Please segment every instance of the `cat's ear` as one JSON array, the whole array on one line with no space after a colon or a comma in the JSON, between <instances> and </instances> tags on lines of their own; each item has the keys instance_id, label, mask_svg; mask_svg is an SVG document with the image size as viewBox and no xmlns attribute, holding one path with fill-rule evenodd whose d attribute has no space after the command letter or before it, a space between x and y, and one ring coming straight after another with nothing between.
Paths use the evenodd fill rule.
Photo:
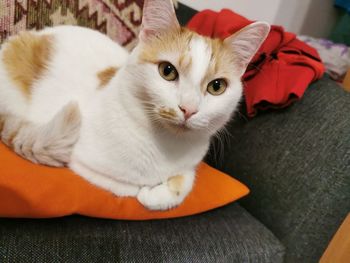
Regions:
<instances>
[{"instance_id":1,"label":"cat's ear","mask_svg":"<svg viewBox=\"0 0 350 263\"><path fill-rule=\"evenodd\" d=\"M231 47L235 55L235 62L237 63L237 67L239 71L240 75L243 75L249 63L262 44L264 42L270 31L270 25L265 22L256 22L247 26L231 36L225 39L223 42Z\"/></svg>"},{"instance_id":2,"label":"cat's ear","mask_svg":"<svg viewBox=\"0 0 350 263\"><path fill-rule=\"evenodd\" d=\"M146 41L151 38L157 35L170 30L180 28L180 26L175 13L173 2L172 0L145 0L143 8L143 15L141 29L139 37L141 41Z\"/></svg>"}]
</instances>

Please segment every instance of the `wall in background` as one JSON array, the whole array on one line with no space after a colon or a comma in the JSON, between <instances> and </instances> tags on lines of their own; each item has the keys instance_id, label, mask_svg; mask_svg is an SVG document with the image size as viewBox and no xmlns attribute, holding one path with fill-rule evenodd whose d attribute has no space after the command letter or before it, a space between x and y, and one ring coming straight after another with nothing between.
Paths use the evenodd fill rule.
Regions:
<instances>
[{"instance_id":1,"label":"wall in background","mask_svg":"<svg viewBox=\"0 0 350 263\"><path fill-rule=\"evenodd\" d=\"M253 20L263 20L273 24L284 26L287 30L299 34L304 34L319 37L327 37L334 26L338 16L337 10L333 6L334 0L251 0L194 0L181 0L179 1L198 10L208 9L219 10L223 8L228 8Z\"/></svg>"},{"instance_id":2,"label":"wall in background","mask_svg":"<svg viewBox=\"0 0 350 263\"><path fill-rule=\"evenodd\" d=\"M240 14L245 16L250 19L255 20L263 20L270 23L273 23L276 14L279 7L279 3L284 0L181 0L179 1L198 10L208 9L212 9L218 11L223 8L227 8L231 9ZM294 1L290 0L288 1Z\"/></svg>"}]
</instances>

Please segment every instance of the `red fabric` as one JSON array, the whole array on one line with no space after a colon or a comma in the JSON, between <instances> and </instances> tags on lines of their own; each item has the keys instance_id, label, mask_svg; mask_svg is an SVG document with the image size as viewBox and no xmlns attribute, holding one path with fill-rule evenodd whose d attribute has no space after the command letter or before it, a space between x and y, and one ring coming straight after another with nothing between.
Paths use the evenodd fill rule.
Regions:
<instances>
[{"instance_id":1,"label":"red fabric","mask_svg":"<svg viewBox=\"0 0 350 263\"><path fill-rule=\"evenodd\" d=\"M269 35L255 56L243 77L244 87L245 85L244 93L246 101L247 111L248 116L254 117L259 109L282 107L288 106L292 102L302 97L306 89L311 82L321 78L325 70L324 66L316 50L296 38L295 34L287 32L280 26L272 26ZM195 15L188 24L188 28L202 35L211 37L224 39L244 27L253 22L227 9L223 9L222 11L216 12L209 10L205 10Z\"/></svg>"}]
</instances>

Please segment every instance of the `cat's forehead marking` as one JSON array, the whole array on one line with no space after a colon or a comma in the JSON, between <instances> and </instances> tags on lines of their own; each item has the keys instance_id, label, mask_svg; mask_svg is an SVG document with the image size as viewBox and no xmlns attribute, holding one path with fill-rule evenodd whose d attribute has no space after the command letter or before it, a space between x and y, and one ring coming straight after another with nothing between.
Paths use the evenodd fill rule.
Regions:
<instances>
[{"instance_id":1,"label":"cat's forehead marking","mask_svg":"<svg viewBox=\"0 0 350 263\"><path fill-rule=\"evenodd\" d=\"M159 36L143 46L138 61L156 64L164 60L164 54L176 54L176 62L175 66L179 67L181 73L189 75L195 85L200 85L203 92L206 90L207 83L215 78L229 76L232 74L234 57L232 50L219 39L213 39L201 36L185 28L181 28L180 30L169 32Z\"/></svg>"},{"instance_id":2,"label":"cat's forehead marking","mask_svg":"<svg viewBox=\"0 0 350 263\"><path fill-rule=\"evenodd\" d=\"M211 61L209 65L207 73L202 80L201 86L206 89L209 82L215 79L220 78L224 79L229 80L233 77L237 77L236 58L235 52L229 44L225 43L225 41L221 39L207 39L211 48Z\"/></svg>"},{"instance_id":3,"label":"cat's forehead marking","mask_svg":"<svg viewBox=\"0 0 350 263\"><path fill-rule=\"evenodd\" d=\"M102 70L97 73L97 77L99 81L99 84L98 89L100 89L106 86L111 80L114 77L118 70L118 68L116 67L110 66L112 67L108 67Z\"/></svg>"},{"instance_id":4,"label":"cat's forehead marking","mask_svg":"<svg viewBox=\"0 0 350 263\"><path fill-rule=\"evenodd\" d=\"M189 72L192 65L192 57L188 55L188 52L183 52L185 53L180 54L178 62L178 64L182 72Z\"/></svg>"},{"instance_id":5,"label":"cat's forehead marking","mask_svg":"<svg viewBox=\"0 0 350 263\"><path fill-rule=\"evenodd\" d=\"M24 94L28 96L30 95L33 82L41 77L47 67L53 52L53 35L40 35L29 32L23 32L9 40L4 46L3 57L2 57L5 68L13 81Z\"/></svg>"},{"instance_id":6,"label":"cat's forehead marking","mask_svg":"<svg viewBox=\"0 0 350 263\"><path fill-rule=\"evenodd\" d=\"M142 46L142 50L139 56L139 61L141 62L154 63L158 63L162 54L174 52L178 53L179 62L187 55L188 47L191 40L194 34L194 33L185 28L181 28L181 30L177 30L168 32L162 34L158 37L153 38L150 42L147 43Z\"/></svg>"},{"instance_id":7,"label":"cat's forehead marking","mask_svg":"<svg viewBox=\"0 0 350 263\"><path fill-rule=\"evenodd\" d=\"M189 52L193 62L191 68L190 75L191 73L191 79L196 85L200 84L201 80L203 79L207 72L209 65L211 61L211 51L212 53L210 46L208 45L208 41L205 41L204 38L199 37L195 37L191 39L190 46L189 45L190 52Z\"/></svg>"}]
</instances>

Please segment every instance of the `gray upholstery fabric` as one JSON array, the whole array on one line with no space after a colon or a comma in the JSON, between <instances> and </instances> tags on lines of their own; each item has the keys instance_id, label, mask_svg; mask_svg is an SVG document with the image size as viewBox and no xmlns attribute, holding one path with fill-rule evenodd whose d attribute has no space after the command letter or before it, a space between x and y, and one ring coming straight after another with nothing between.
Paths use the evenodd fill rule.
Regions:
<instances>
[{"instance_id":1,"label":"gray upholstery fabric","mask_svg":"<svg viewBox=\"0 0 350 263\"><path fill-rule=\"evenodd\" d=\"M0 219L0 262L4 263L57 262L71 263L84 262L182 262L226 262L235 263L252 262L256 263L269 262L282 262L283 254L283 247L273 234L236 203L201 215L184 218L168 220L135 222L95 219L75 216L58 219L41 220L9 219Z\"/></svg>"},{"instance_id":2,"label":"gray upholstery fabric","mask_svg":"<svg viewBox=\"0 0 350 263\"><path fill-rule=\"evenodd\" d=\"M238 116L236 122L230 124L228 129L232 135L229 142L224 149L224 161L217 162L217 166L224 171L235 176L247 184L251 190L251 194L241 202L252 214L263 222L267 227L273 231L286 247L286 262L317 262L338 227L350 209L350 93L346 93L333 81L326 77L310 87L302 100L289 108L262 114L249 121ZM214 159L212 153L209 159Z\"/></svg>"}]
</instances>

